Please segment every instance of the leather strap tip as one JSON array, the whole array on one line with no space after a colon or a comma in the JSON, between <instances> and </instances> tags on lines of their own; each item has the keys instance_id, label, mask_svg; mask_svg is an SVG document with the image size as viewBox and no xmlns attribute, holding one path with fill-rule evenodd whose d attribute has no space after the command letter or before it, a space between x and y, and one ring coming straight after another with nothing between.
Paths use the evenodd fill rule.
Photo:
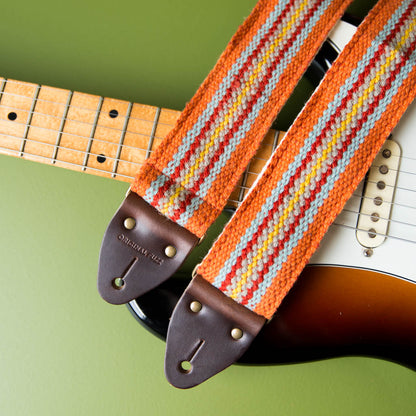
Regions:
<instances>
[{"instance_id":1,"label":"leather strap tip","mask_svg":"<svg viewBox=\"0 0 416 416\"><path fill-rule=\"evenodd\" d=\"M198 237L161 214L134 192L130 192L112 219L105 233L101 247L98 274L98 290L103 299L112 304L123 304L131 301L153 289L173 275L179 268L188 255L199 241Z\"/></svg>"},{"instance_id":2,"label":"leather strap tip","mask_svg":"<svg viewBox=\"0 0 416 416\"><path fill-rule=\"evenodd\" d=\"M180 299L172 315L168 331L165 361L165 374L167 379L173 386L184 389L196 386L223 370L238 360L248 348L258 333L266 322L265 318L256 314L228 297L200 276L196 275Z\"/></svg>"}]
</instances>

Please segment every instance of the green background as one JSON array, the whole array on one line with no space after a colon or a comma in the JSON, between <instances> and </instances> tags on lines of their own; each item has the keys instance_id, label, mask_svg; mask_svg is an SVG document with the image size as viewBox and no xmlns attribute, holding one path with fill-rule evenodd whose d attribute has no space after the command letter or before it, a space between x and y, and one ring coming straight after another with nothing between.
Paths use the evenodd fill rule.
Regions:
<instances>
[{"instance_id":1,"label":"green background","mask_svg":"<svg viewBox=\"0 0 416 416\"><path fill-rule=\"evenodd\" d=\"M127 185L106 179L2 156L0 162L0 415L185 415L245 415L268 414L293 415L413 415L416 402L416 377L412 371L395 364L368 358L343 358L305 364L263 367L234 366L195 389L183 391L171 387L165 380L163 372L164 343L137 324L125 307L111 306L100 299L96 290L97 261L102 235L108 221L123 198ZM1 76L166 107L181 109L213 65L229 39L254 5L256 0L192 0L146 2L139 0L75 0L63 2L56 0L2 2L0 32ZM369 1L361 1L354 9L362 9Z\"/></svg>"}]
</instances>

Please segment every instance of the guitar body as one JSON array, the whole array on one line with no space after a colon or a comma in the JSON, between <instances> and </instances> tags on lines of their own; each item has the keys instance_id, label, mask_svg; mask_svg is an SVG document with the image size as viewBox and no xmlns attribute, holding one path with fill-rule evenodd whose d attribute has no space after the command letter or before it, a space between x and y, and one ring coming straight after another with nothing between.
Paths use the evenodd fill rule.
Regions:
<instances>
[{"instance_id":1,"label":"guitar body","mask_svg":"<svg viewBox=\"0 0 416 416\"><path fill-rule=\"evenodd\" d=\"M242 362L263 364L296 362L347 355L364 355L392 360L416 369L416 301L416 285L394 277L366 270L326 266L308 266L282 304L276 315L264 329L243 358Z\"/></svg>"},{"instance_id":2,"label":"guitar body","mask_svg":"<svg viewBox=\"0 0 416 416\"><path fill-rule=\"evenodd\" d=\"M416 103L412 104L406 115L392 134L392 138L400 147L402 154L400 168L395 180L394 196L391 202L383 201L391 205L386 233L375 248L364 247L359 241L357 227L366 193L364 183L357 189L344 211L330 228L321 245L300 277L279 308L276 315L264 328L240 362L254 364L273 364L313 360L345 355L366 355L395 361L416 369L416 275L413 261L416 244L416 170L413 166L416 159L416 142L413 137L416 126ZM143 324L161 337L165 338L170 315L187 282L177 277L154 291L130 303L130 309ZM374 205L374 212L380 209L380 205Z\"/></svg>"}]
</instances>

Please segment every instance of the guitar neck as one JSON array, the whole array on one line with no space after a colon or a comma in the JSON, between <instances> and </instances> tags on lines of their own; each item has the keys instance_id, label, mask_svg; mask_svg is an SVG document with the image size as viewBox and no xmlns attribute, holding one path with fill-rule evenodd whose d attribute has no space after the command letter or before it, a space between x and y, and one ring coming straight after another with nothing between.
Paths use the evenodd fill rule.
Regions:
<instances>
[{"instance_id":1,"label":"guitar neck","mask_svg":"<svg viewBox=\"0 0 416 416\"><path fill-rule=\"evenodd\" d=\"M141 165L159 145L174 125L180 114L178 111L61 89L24 82L0 78L0 153L96 175L107 177L126 182L130 182ZM266 137L229 199L229 205L235 207L241 202L280 140L283 133L271 130Z\"/></svg>"}]
</instances>

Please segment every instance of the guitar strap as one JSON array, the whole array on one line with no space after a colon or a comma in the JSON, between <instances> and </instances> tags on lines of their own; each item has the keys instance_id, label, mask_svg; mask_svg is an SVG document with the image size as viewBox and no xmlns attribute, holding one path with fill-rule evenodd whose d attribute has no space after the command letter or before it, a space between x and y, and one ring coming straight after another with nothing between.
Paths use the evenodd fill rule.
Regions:
<instances>
[{"instance_id":1,"label":"guitar strap","mask_svg":"<svg viewBox=\"0 0 416 416\"><path fill-rule=\"evenodd\" d=\"M271 318L315 250L329 227L366 173L379 149L416 95L416 0L380 0L358 29L355 35L339 56L272 156L256 183L199 267L195 276L177 305L171 319L168 333L165 369L168 380L177 387L186 388L198 384L234 362L243 354L267 320Z\"/></svg>"},{"instance_id":2,"label":"guitar strap","mask_svg":"<svg viewBox=\"0 0 416 416\"><path fill-rule=\"evenodd\" d=\"M108 226L101 249L98 279L98 288L102 297L111 303L120 304L130 301L160 284L174 273L221 212L243 172L278 113L312 60L331 29L344 12L351 0L260 0L250 15L233 37L214 68L182 113L175 127L138 172L130 192Z\"/></svg>"}]
</instances>

